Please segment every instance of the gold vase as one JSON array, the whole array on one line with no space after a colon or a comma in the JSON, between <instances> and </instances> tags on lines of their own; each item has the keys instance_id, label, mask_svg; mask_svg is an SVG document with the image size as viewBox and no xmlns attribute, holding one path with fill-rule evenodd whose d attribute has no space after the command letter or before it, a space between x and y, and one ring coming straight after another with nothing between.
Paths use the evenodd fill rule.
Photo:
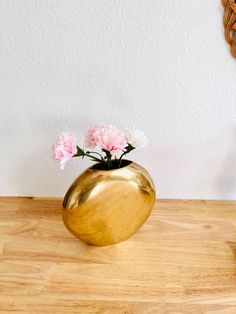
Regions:
<instances>
[{"instance_id":1,"label":"gold vase","mask_svg":"<svg viewBox=\"0 0 236 314\"><path fill-rule=\"evenodd\" d=\"M156 197L154 184L150 175L143 167L133 162L126 160L123 167L111 170L99 170L98 164L85 170L73 183L65 195L63 203L63 221L68 230L76 237L90 244L99 246L115 244L125 240L132 236L143 224L151 213Z\"/></svg>"}]
</instances>

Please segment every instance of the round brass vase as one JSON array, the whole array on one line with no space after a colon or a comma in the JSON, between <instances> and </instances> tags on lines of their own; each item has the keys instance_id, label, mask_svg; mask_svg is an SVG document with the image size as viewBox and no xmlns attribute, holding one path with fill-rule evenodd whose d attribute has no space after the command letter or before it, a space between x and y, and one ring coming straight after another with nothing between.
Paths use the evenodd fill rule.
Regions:
<instances>
[{"instance_id":1,"label":"round brass vase","mask_svg":"<svg viewBox=\"0 0 236 314\"><path fill-rule=\"evenodd\" d=\"M143 224L151 213L156 197L154 184L150 175L143 167L133 162L125 161L126 166L117 169L109 170L100 170L96 169L96 165L84 171L73 183L65 195L63 203L63 220L65 225L72 234L78 238L90 244L99 246L115 244L125 240L132 236Z\"/></svg>"}]
</instances>

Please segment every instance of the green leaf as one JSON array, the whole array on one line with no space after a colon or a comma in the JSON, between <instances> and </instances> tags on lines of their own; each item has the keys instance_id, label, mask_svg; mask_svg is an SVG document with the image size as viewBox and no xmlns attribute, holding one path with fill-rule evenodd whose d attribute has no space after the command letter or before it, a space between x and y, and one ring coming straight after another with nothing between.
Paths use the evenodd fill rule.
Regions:
<instances>
[{"instance_id":1,"label":"green leaf","mask_svg":"<svg viewBox=\"0 0 236 314\"><path fill-rule=\"evenodd\" d=\"M134 147L129 143L128 144L125 148L126 149L126 153L128 153L134 149L136 148Z\"/></svg>"},{"instance_id":2,"label":"green leaf","mask_svg":"<svg viewBox=\"0 0 236 314\"><path fill-rule=\"evenodd\" d=\"M76 146L77 150L77 153L72 157L78 157L86 155L85 154L84 150L82 149L78 146Z\"/></svg>"}]
</instances>

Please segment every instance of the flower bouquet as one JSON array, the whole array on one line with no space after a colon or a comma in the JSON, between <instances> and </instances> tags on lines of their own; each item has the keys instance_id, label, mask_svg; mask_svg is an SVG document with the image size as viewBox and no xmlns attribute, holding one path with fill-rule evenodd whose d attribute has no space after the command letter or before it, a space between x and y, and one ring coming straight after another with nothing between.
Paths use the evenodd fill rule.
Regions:
<instances>
[{"instance_id":1,"label":"flower bouquet","mask_svg":"<svg viewBox=\"0 0 236 314\"><path fill-rule=\"evenodd\" d=\"M107 126L99 125L89 129L85 136L84 147L91 149L99 148L101 152L86 150L81 148L77 145L77 141L75 135L69 132L63 132L59 135L57 143L53 147L54 157L53 155L54 160L60 162L61 169L64 169L66 162L75 157L87 157L91 160L99 163L98 168L105 170L114 169L122 167L123 163L123 157L136 148L146 147L148 141L144 133L139 129L133 128L125 132L125 133L119 130L114 126L110 125Z\"/></svg>"},{"instance_id":2,"label":"flower bouquet","mask_svg":"<svg viewBox=\"0 0 236 314\"><path fill-rule=\"evenodd\" d=\"M85 148L81 148L78 144L75 135L69 132L64 132L59 135L57 143L53 145L53 156L54 160L60 162L61 169L64 169L65 164L74 157L88 158L96 163L81 174L73 183L65 195L63 202L63 220L68 230L74 235L80 239L90 244L97 245L105 245L114 244L127 239L135 233L142 225L150 214L156 198L155 189L151 176L143 167L138 164L123 158L134 149L144 147L149 142L143 132L139 129L133 128L124 132L111 125L98 125L89 129L85 136L84 143Z\"/></svg>"}]
</instances>

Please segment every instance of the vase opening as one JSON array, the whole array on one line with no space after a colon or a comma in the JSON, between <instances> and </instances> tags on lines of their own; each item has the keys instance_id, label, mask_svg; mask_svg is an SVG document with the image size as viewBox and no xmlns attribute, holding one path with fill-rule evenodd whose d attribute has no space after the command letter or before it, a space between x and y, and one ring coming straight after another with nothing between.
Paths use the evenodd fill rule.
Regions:
<instances>
[{"instance_id":1,"label":"vase opening","mask_svg":"<svg viewBox=\"0 0 236 314\"><path fill-rule=\"evenodd\" d=\"M109 169L108 169L101 163L97 163L90 167L90 169L99 170L103 170L107 171L121 168L125 167L132 163L132 161L128 160L121 160L121 163L118 158L117 160L112 160Z\"/></svg>"}]
</instances>

